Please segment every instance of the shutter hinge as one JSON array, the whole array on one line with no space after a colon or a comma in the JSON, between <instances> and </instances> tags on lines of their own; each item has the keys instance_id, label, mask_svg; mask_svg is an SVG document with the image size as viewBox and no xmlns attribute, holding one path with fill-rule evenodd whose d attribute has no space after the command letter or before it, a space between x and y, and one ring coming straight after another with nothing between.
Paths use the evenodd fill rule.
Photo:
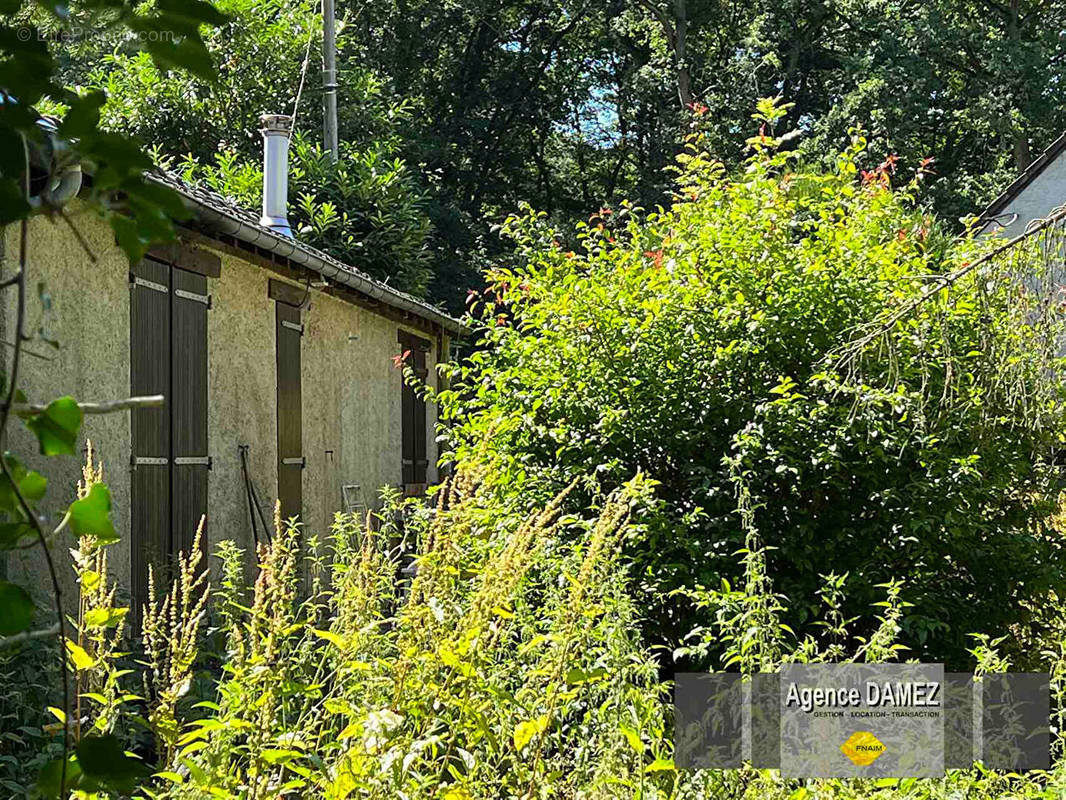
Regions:
<instances>
[{"instance_id":1,"label":"shutter hinge","mask_svg":"<svg viewBox=\"0 0 1066 800\"><path fill-rule=\"evenodd\" d=\"M210 294L206 295L202 295L184 290L178 289L174 291L175 296L203 304L210 310L212 306L212 299Z\"/></svg>"},{"instance_id":2,"label":"shutter hinge","mask_svg":"<svg viewBox=\"0 0 1066 800\"><path fill-rule=\"evenodd\" d=\"M302 336L304 331L304 326L301 324L292 322L287 320L283 320L280 324L284 327L295 331Z\"/></svg>"},{"instance_id":3,"label":"shutter hinge","mask_svg":"<svg viewBox=\"0 0 1066 800\"><path fill-rule=\"evenodd\" d=\"M130 289L141 287L163 293L169 293L169 288L162 284L142 278L136 276L130 273Z\"/></svg>"},{"instance_id":4,"label":"shutter hinge","mask_svg":"<svg viewBox=\"0 0 1066 800\"><path fill-rule=\"evenodd\" d=\"M167 465L169 460L165 457L145 457L131 456L131 467L135 468L139 466Z\"/></svg>"},{"instance_id":5,"label":"shutter hinge","mask_svg":"<svg viewBox=\"0 0 1066 800\"><path fill-rule=\"evenodd\" d=\"M297 465L303 470L306 466L306 457L296 457L294 458L286 458L282 459L282 465L289 466Z\"/></svg>"},{"instance_id":6,"label":"shutter hinge","mask_svg":"<svg viewBox=\"0 0 1066 800\"><path fill-rule=\"evenodd\" d=\"M211 470L213 465L213 460L211 456L205 456L203 457L178 457L174 458L173 463L178 466L187 465L192 465L207 466L208 470Z\"/></svg>"}]
</instances>

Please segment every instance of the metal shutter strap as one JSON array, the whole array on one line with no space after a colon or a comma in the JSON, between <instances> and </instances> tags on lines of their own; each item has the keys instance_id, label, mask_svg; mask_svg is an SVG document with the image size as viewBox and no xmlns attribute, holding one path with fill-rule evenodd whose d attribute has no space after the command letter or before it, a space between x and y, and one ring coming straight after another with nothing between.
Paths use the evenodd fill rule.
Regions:
<instances>
[{"instance_id":1,"label":"metal shutter strap","mask_svg":"<svg viewBox=\"0 0 1066 800\"><path fill-rule=\"evenodd\" d=\"M166 294L170 291L168 287L162 284L142 278L134 276L130 282L132 288L138 286Z\"/></svg>"},{"instance_id":2,"label":"metal shutter strap","mask_svg":"<svg viewBox=\"0 0 1066 800\"><path fill-rule=\"evenodd\" d=\"M180 289L174 290L174 295L180 298L189 300L200 303L210 308L211 306L211 296L199 294Z\"/></svg>"}]
</instances>

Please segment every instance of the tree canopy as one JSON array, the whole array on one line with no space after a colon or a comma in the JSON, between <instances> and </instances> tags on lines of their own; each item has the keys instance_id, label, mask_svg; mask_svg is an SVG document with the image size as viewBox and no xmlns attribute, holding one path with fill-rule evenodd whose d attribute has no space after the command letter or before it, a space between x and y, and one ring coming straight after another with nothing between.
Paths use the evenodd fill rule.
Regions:
<instances>
[{"instance_id":1,"label":"tree canopy","mask_svg":"<svg viewBox=\"0 0 1066 800\"><path fill-rule=\"evenodd\" d=\"M742 161L749 111L759 97L780 95L793 104L786 122L798 135L789 145L814 161L845 146L852 125L866 129L870 166L894 153L910 164L933 158L925 200L953 226L960 216L978 211L1066 127L1066 102L1059 91L1066 54L1059 32L1066 10L1060 2L861 0L810 3L668 0L520 0L438 3L410 0L352 3L337 3L339 26L340 134L352 161L348 175L335 175L300 160L307 177L293 185L294 214L314 242L457 311L484 268L509 252L492 228L523 201L561 221L585 218L600 207L628 200L649 209L667 199L670 165L694 126L705 135L708 149L729 166ZM320 22L314 1L222 0L218 5L232 20L209 36L206 46L218 57L219 77L213 81L161 72L124 42L64 41L59 50L71 81L109 92L103 120L111 129L135 134L173 159L191 154L210 173L219 150L237 154L236 165L258 163L257 114L293 110L300 95L297 123L311 158L321 130ZM213 175L244 201L252 181L232 181L225 171ZM349 209L349 239L328 219Z\"/></svg>"}]
</instances>

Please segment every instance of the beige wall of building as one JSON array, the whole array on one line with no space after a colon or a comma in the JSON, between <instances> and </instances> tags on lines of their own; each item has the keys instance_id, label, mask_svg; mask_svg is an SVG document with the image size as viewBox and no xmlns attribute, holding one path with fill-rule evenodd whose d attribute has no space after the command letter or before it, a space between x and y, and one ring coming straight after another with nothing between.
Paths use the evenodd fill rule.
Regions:
<instances>
[{"instance_id":1,"label":"beige wall of building","mask_svg":"<svg viewBox=\"0 0 1066 800\"><path fill-rule=\"evenodd\" d=\"M106 401L129 396L129 262L116 246L109 227L78 203L69 212L97 262L93 263L68 226L36 217L29 226L28 268L30 280L26 328L32 335L44 324L47 337L58 341L58 350L36 338L25 345L22 366L18 384L31 402L47 402L67 394L83 401ZM129 531L130 485L129 481L130 429L128 414L86 416L81 440L92 440L111 492L113 521L120 534ZM42 508L47 524L56 525L73 499L85 457L40 457L36 439L18 419L11 419L9 447L24 463L48 477L48 490ZM24 576L29 587L45 592L50 584L37 548L8 554L9 573ZM4 231L4 278L18 270L19 226L8 226ZM125 536L111 548L111 570L123 583L129 580L129 538ZM66 597L74 597L74 581L67 553L70 539L60 539L54 549ZM0 298L5 343L15 341L15 292L8 290ZM36 290L39 283L51 303L51 313L46 312ZM4 361L9 364L11 348L4 344Z\"/></svg>"},{"instance_id":2,"label":"beige wall of building","mask_svg":"<svg viewBox=\"0 0 1066 800\"><path fill-rule=\"evenodd\" d=\"M342 503L341 485L360 484L365 502L375 506L381 486L401 483L401 374L392 361L400 351L396 333L401 327L431 342L426 364L432 381L437 361L438 337L313 288L302 310L301 372L305 469L302 476L305 529L324 536ZM221 539L234 539L248 551L252 546L252 532L238 445L249 445L249 472L270 517L277 490L277 453L275 303L268 295L268 283L277 274L221 250L221 277L207 280L213 304L208 314L208 437L212 466L208 479L208 543L212 550ZM36 218L31 224L31 281L43 281L54 309L45 322L49 335L61 342L58 352L36 340L26 348L52 360L25 357L21 385L32 402L44 402L67 393L82 401L118 399L130 395L130 310L129 267L105 222L74 207L75 221L98 261L92 264L67 227ZM130 423L128 413L87 417L82 437L92 439L113 495L113 520L123 539L111 550L112 571L125 585L130 576ZM79 459L30 456L26 460L50 479L46 510L53 525L71 501L81 465ZM44 577L39 557L27 551L9 559L9 570ZM435 408L427 407L428 482L436 482ZM19 454L36 454L35 439L18 423L12 425L12 448ZM5 231L5 276L17 267L18 231L13 227ZM13 341L14 303L9 291L1 309L6 341ZM34 293L30 302L30 330L38 329L42 306ZM63 547L59 548L65 576L70 574Z\"/></svg>"}]
</instances>

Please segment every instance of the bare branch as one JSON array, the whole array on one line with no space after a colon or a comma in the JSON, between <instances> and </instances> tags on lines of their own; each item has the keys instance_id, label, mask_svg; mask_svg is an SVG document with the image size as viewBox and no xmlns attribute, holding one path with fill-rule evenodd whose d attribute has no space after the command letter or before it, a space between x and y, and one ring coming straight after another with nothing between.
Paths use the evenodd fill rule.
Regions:
<instances>
[{"instance_id":1,"label":"bare branch","mask_svg":"<svg viewBox=\"0 0 1066 800\"><path fill-rule=\"evenodd\" d=\"M0 637L0 650L18 645L39 639L43 639L58 636L60 629L58 622L49 628L23 632L19 634L4 637Z\"/></svg>"},{"instance_id":2,"label":"bare branch","mask_svg":"<svg viewBox=\"0 0 1066 800\"><path fill-rule=\"evenodd\" d=\"M944 289L954 284L963 277L1002 253L1009 250L1022 241L1036 234L1066 217L1066 206L1060 208L1046 218L1033 225L1022 233L970 263L936 280L926 291L891 315L872 330L858 339L848 344L843 363L848 363L872 342L892 329L895 325Z\"/></svg>"},{"instance_id":3,"label":"bare branch","mask_svg":"<svg viewBox=\"0 0 1066 800\"><path fill-rule=\"evenodd\" d=\"M164 405L165 399L163 395L133 397L102 403L77 403L83 414L106 414L131 409L139 408L158 407ZM32 413L40 413L46 410L47 404L15 404L12 408L15 414Z\"/></svg>"}]
</instances>

